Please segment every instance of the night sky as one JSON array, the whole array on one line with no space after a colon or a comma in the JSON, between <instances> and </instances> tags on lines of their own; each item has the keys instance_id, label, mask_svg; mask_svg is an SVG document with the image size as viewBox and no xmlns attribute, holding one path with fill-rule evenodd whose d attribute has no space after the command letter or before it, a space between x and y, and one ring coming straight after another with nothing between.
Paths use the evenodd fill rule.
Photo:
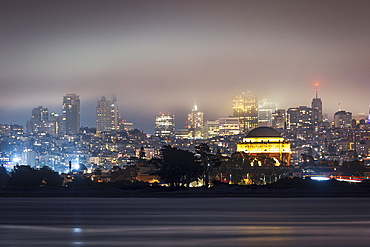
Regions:
<instances>
[{"instance_id":1,"label":"night sky","mask_svg":"<svg viewBox=\"0 0 370 247\"><path fill-rule=\"evenodd\" d=\"M62 96L70 92L79 93L81 101L81 125L95 127L96 101L104 95L108 98L115 94L118 101L120 115L146 133L154 133L154 116L160 112L176 114L176 128L184 128L187 115L196 99L198 110L205 112L205 119L213 120L231 115L233 90L253 91L260 99L267 98L276 101L279 108L285 109L302 105L310 105L315 93L315 82L319 82L319 95L323 102L323 112L328 113L330 121L340 102L342 110L350 111L355 115L368 112L370 85L370 1L311 1L173 1L112 1L78 0L70 1L0 0L0 123L13 123L24 124L31 116L31 110L40 105L61 114Z\"/></svg>"}]
</instances>

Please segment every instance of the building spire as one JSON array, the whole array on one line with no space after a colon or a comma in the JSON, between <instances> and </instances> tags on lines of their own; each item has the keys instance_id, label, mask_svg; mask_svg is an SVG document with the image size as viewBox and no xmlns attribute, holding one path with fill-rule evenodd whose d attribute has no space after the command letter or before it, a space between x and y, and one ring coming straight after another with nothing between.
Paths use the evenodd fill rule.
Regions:
<instances>
[{"instance_id":1,"label":"building spire","mask_svg":"<svg viewBox=\"0 0 370 247\"><path fill-rule=\"evenodd\" d=\"M316 88L316 99L318 99L318 83L315 84Z\"/></svg>"},{"instance_id":2,"label":"building spire","mask_svg":"<svg viewBox=\"0 0 370 247\"><path fill-rule=\"evenodd\" d=\"M195 98L194 100L194 106L193 111L197 111L197 106Z\"/></svg>"}]
</instances>

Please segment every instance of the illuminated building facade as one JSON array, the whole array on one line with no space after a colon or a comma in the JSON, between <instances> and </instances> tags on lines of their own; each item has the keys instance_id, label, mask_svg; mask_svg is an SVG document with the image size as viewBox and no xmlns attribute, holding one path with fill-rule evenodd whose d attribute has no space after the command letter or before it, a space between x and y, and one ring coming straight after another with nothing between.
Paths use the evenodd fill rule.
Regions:
<instances>
[{"instance_id":1,"label":"illuminated building facade","mask_svg":"<svg viewBox=\"0 0 370 247\"><path fill-rule=\"evenodd\" d=\"M240 133L240 131L239 118L233 117L229 117L231 118L220 118L219 121L219 134L220 136L231 135L236 135Z\"/></svg>"},{"instance_id":2,"label":"illuminated building facade","mask_svg":"<svg viewBox=\"0 0 370 247\"><path fill-rule=\"evenodd\" d=\"M118 112L118 108L117 101L114 97L110 106L110 110L111 114L110 113L111 125L111 129L115 131L118 131L120 128L119 123L120 125L120 120Z\"/></svg>"},{"instance_id":3,"label":"illuminated building facade","mask_svg":"<svg viewBox=\"0 0 370 247\"><path fill-rule=\"evenodd\" d=\"M352 113L350 112L343 111L339 111L334 114L334 124L335 128L350 128L352 123Z\"/></svg>"},{"instance_id":4,"label":"illuminated building facade","mask_svg":"<svg viewBox=\"0 0 370 247\"><path fill-rule=\"evenodd\" d=\"M188 114L187 128L189 132L188 134L190 138L202 138L203 120L203 112L198 111L197 109L197 105L195 104L194 103L194 107L191 113Z\"/></svg>"},{"instance_id":5,"label":"illuminated building facade","mask_svg":"<svg viewBox=\"0 0 370 247\"><path fill-rule=\"evenodd\" d=\"M14 124L0 124L0 137L10 137L15 138L20 137L23 133L23 127L22 125Z\"/></svg>"},{"instance_id":6,"label":"illuminated building facade","mask_svg":"<svg viewBox=\"0 0 370 247\"><path fill-rule=\"evenodd\" d=\"M63 109L62 127L63 133L68 135L69 134L75 134L79 133L80 121L80 101L79 96L74 93L70 93L65 96L63 96L63 106L62 111Z\"/></svg>"},{"instance_id":7,"label":"illuminated building facade","mask_svg":"<svg viewBox=\"0 0 370 247\"><path fill-rule=\"evenodd\" d=\"M158 114L155 119L155 136L162 137L170 137L174 135L175 129L175 116L173 115L167 114L161 114L161 112L159 116Z\"/></svg>"},{"instance_id":8,"label":"illuminated building facade","mask_svg":"<svg viewBox=\"0 0 370 247\"><path fill-rule=\"evenodd\" d=\"M54 136L60 134L61 130L62 117L57 114L54 112L49 113L49 112L48 108L44 108L41 106L38 107L33 109L31 118L26 124L26 130L27 134L48 134L52 136Z\"/></svg>"},{"instance_id":9,"label":"illuminated building facade","mask_svg":"<svg viewBox=\"0 0 370 247\"><path fill-rule=\"evenodd\" d=\"M49 112L48 108L43 108L43 106L39 106L35 108L34 107L31 113L31 118L26 124L26 130L27 134L34 134L38 132L39 125L40 126L44 125L42 124L49 121Z\"/></svg>"},{"instance_id":10,"label":"illuminated building facade","mask_svg":"<svg viewBox=\"0 0 370 247\"><path fill-rule=\"evenodd\" d=\"M285 129L286 127L286 123L287 119L286 117L286 113L285 109L277 109L272 115L272 128Z\"/></svg>"},{"instance_id":11,"label":"illuminated building facade","mask_svg":"<svg viewBox=\"0 0 370 247\"><path fill-rule=\"evenodd\" d=\"M246 132L250 129L257 127L258 123L258 104L257 97L251 94L250 90L246 92L234 91L233 104L233 117L237 117L239 120L240 126L240 130L245 133Z\"/></svg>"},{"instance_id":12,"label":"illuminated building facade","mask_svg":"<svg viewBox=\"0 0 370 247\"><path fill-rule=\"evenodd\" d=\"M55 133L57 135L61 134L62 128L62 116L58 116L60 115L54 112L51 112L50 115L50 122L52 122L54 124L55 128L54 127Z\"/></svg>"},{"instance_id":13,"label":"illuminated building facade","mask_svg":"<svg viewBox=\"0 0 370 247\"><path fill-rule=\"evenodd\" d=\"M213 121L208 121L208 119L205 123L203 130L204 133L203 134L204 138L209 139L207 138L212 138L218 136L219 136L219 126L220 128L219 120Z\"/></svg>"},{"instance_id":14,"label":"illuminated building facade","mask_svg":"<svg viewBox=\"0 0 370 247\"><path fill-rule=\"evenodd\" d=\"M124 120L122 121L121 121L119 129L122 131L132 131L133 129L133 123L129 123Z\"/></svg>"},{"instance_id":15,"label":"illuminated building facade","mask_svg":"<svg viewBox=\"0 0 370 247\"><path fill-rule=\"evenodd\" d=\"M310 108L306 106L300 106L297 108L289 108L287 112L287 117L288 127L291 129L296 129L298 128L315 130L317 128L318 124L318 110L314 108Z\"/></svg>"},{"instance_id":16,"label":"illuminated building facade","mask_svg":"<svg viewBox=\"0 0 370 247\"><path fill-rule=\"evenodd\" d=\"M31 120L33 120L35 122L45 122L49 121L49 112L48 108L43 108L43 106L38 106L38 107L33 109L32 111L32 115Z\"/></svg>"},{"instance_id":17,"label":"illuminated building facade","mask_svg":"<svg viewBox=\"0 0 370 247\"><path fill-rule=\"evenodd\" d=\"M251 158L251 165L253 166L259 155L265 155L275 161L275 166L290 166L291 153L290 146L290 142L285 142L283 137L275 130L273 128L265 127L259 127L250 131L243 140L242 142L237 143L237 151L247 153ZM257 162L259 166L263 166L261 162Z\"/></svg>"}]
</instances>

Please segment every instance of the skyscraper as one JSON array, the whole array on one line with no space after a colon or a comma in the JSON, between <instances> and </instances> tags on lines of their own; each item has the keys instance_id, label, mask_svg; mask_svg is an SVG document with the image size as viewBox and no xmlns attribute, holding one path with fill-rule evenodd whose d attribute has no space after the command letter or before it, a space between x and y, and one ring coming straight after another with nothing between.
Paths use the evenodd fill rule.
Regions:
<instances>
[{"instance_id":1,"label":"skyscraper","mask_svg":"<svg viewBox=\"0 0 370 247\"><path fill-rule=\"evenodd\" d=\"M266 99L262 99L262 101L259 101L258 106L258 126L272 127L272 112L276 110L276 103Z\"/></svg>"},{"instance_id":2,"label":"skyscraper","mask_svg":"<svg viewBox=\"0 0 370 247\"><path fill-rule=\"evenodd\" d=\"M112 100L112 102L110 107L111 115L110 113L111 123L111 129L115 131L118 131L120 128L119 124L120 124L118 111L118 107L116 98L114 97Z\"/></svg>"},{"instance_id":3,"label":"skyscraper","mask_svg":"<svg viewBox=\"0 0 370 247\"><path fill-rule=\"evenodd\" d=\"M96 114L96 129L97 133L109 131L119 131L121 122L118 113L118 109L117 100L114 98L112 102L108 100L103 96L102 96L101 100L97 101Z\"/></svg>"},{"instance_id":4,"label":"skyscraper","mask_svg":"<svg viewBox=\"0 0 370 247\"><path fill-rule=\"evenodd\" d=\"M318 110L318 121L320 124L323 120L322 106L322 102L320 98L318 98L318 85L316 82L315 86L316 84L316 96L312 101L311 107Z\"/></svg>"},{"instance_id":5,"label":"skyscraper","mask_svg":"<svg viewBox=\"0 0 370 247\"><path fill-rule=\"evenodd\" d=\"M189 137L192 138L200 138L202 137L203 121L203 112L198 111L196 103L195 102L192 112L188 114L187 128L189 132Z\"/></svg>"},{"instance_id":6,"label":"skyscraper","mask_svg":"<svg viewBox=\"0 0 370 247\"><path fill-rule=\"evenodd\" d=\"M75 134L79 133L80 121L80 102L79 95L76 95L76 93L70 93L65 96L63 96L63 112L62 125L62 129L64 134Z\"/></svg>"},{"instance_id":7,"label":"skyscraper","mask_svg":"<svg viewBox=\"0 0 370 247\"><path fill-rule=\"evenodd\" d=\"M45 122L49 120L49 113L48 108L43 108L43 106L38 106L38 107L33 109L32 112L32 117L31 119L35 122Z\"/></svg>"},{"instance_id":8,"label":"skyscraper","mask_svg":"<svg viewBox=\"0 0 370 247\"><path fill-rule=\"evenodd\" d=\"M240 129L242 132L246 132L251 129L257 127L258 123L258 104L257 97L251 94L250 90L246 92L234 91L233 104L233 117L235 117L239 118Z\"/></svg>"},{"instance_id":9,"label":"skyscraper","mask_svg":"<svg viewBox=\"0 0 370 247\"><path fill-rule=\"evenodd\" d=\"M39 106L35 108L34 107L31 113L31 118L26 124L26 130L27 134L32 134L37 133L37 131L38 127L49 121L49 113L48 108L43 108L43 106Z\"/></svg>"},{"instance_id":10,"label":"skyscraper","mask_svg":"<svg viewBox=\"0 0 370 247\"><path fill-rule=\"evenodd\" d=\"M173 115L167 114L161 114L160 112L160 115L156 115L155 122L155 136L162 137L170 137L174 135L175 129L175 124L174 120L175 116Z\"/></svg>"},{"instance_id":11,"label":"skyscraper","mask_svg":"<svg viewBox=\"0 0 370 247\"><path fill-rule=\"evenodd\" d=\"M96 129L97 133L108 131L111 131L112 122L111 119L111 105L109 100L108 102L104 96L103 97L102 95L101 100L97 101L96 114Z\"/></svg>"}]
</instances>

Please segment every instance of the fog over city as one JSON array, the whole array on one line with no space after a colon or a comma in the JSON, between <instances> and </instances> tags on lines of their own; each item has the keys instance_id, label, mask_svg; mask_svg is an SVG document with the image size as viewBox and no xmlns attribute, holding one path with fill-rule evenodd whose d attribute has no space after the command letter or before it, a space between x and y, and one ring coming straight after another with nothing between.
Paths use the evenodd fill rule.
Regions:
<instances>
[{"instance_id":1,"label":"fog over city","mask_svg":"<svg viewBox=\"0 0 370 247\"><path fill-rule=\"evenodd\" d=\"M81 126L95 127L96 113L96 101L105 96L109 99L113 94L117 99L119 112L123 119L134 123L134 127L149 133L154 133L154 116L160 112L176 114L176 128L184 128L187 116L196 100L199 110L204 112L204 119L213 120L231 115L233 90L251 91L261 99L272 99L283 109L304 105L309 106L315 95L315 83L319 83L319 95L323 103L323 111L332 120L340 102L341 109L352 112L354 116L361 112L367 114L369 105L368 94L370 90L370 31L370 1L158 1L99 1L95 0L75 1L39 1L1 0L0 5L0 123L12 123L25 124L30 118L32 109L40 105L61 114L63 95L72 92L81 96Z\"/></svg>"}]
</instances>

